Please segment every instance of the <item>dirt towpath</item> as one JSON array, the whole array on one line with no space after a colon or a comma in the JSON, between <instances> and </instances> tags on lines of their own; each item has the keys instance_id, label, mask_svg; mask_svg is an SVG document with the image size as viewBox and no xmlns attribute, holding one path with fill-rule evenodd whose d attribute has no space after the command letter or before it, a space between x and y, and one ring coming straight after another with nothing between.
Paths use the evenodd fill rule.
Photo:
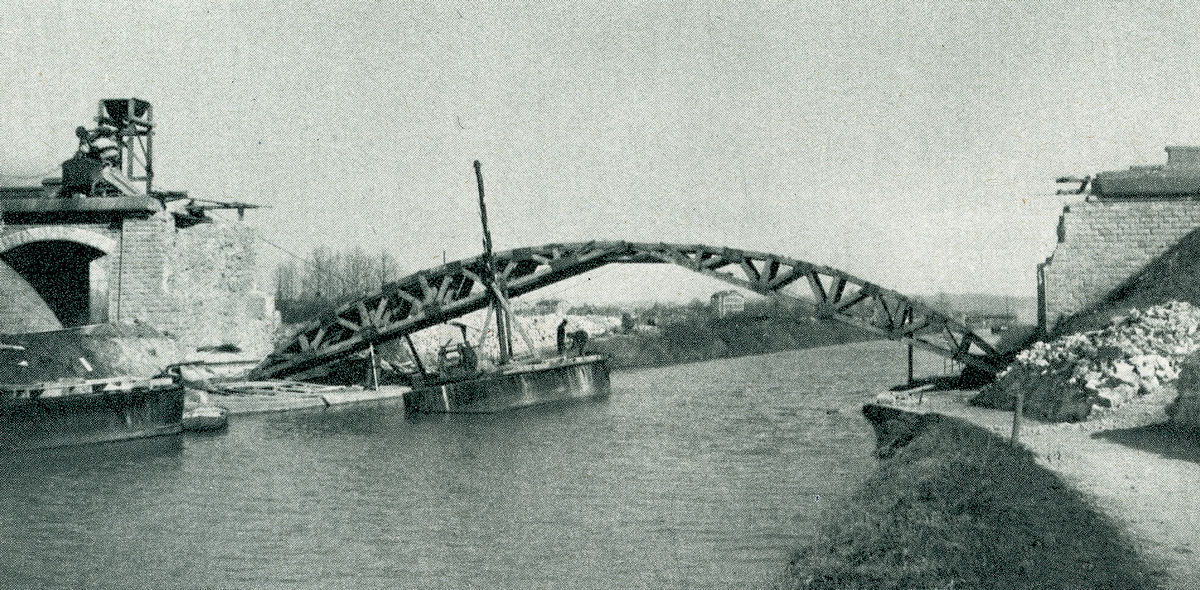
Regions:
<instances>
[{"instance_id":1,"label":"dirt towpath","mask_svg":"<svg viewBox=\"0 0 1200 590\"><path fill-rule=\"evenodd\" d=\"M1165 416L1150 409L1140 413L1135 412L1117 420L1055 425L1023 421L1019 441L1037 455L1040 464L1056 472L1091 498L1099 509L1126 529L1146 560L1166 573L1166 583L1169 588L1200 588L1200 431L1181 429L1164 424ZM894 404L910 411L935 412L968 420L1007 438L1011 432L1013 413L974 407L965 402L976 392L924 392L921 404L901 403Z\"/></svg>"}]
</instances>

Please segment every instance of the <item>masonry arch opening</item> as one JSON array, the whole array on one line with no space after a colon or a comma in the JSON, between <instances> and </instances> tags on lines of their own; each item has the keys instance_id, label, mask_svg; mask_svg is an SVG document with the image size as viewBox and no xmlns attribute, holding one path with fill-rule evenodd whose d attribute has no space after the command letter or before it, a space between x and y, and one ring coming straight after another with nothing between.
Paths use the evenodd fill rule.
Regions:
<instances>
[{"instance_id":1,"label":"masonry arch opening","mask_svg":"<svg viewBox=\"0 0 1200 590\"><path fill-rule=\"evenodd\" d=\"M0 258L30 284L42 298L64 327L73 327L108 322L108 301L106 253L98 248L78 242L62 240L29 241L0 253Z\"/></svg>"}]
</instances>

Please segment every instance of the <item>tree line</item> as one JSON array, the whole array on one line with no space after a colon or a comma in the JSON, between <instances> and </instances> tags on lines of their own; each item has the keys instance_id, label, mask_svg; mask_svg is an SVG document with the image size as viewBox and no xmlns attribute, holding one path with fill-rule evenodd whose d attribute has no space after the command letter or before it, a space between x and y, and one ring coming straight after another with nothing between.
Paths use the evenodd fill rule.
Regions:
<instances>
[{"instance_id":1,"label":"tree line","mask_svg":"<svg viewBox=\"0 0 1200 590\"><path fill-rule=\"evenodd\" d=\"M276 306L286 324L309 320L330 307L380 291L384 284L395 281L403 276L398 261L386 251L371 255L358 245L346 252L336 251L326 246L317 246L305 260L289 260L277 265L274 275Z\"/></svg>"}]
</instances>

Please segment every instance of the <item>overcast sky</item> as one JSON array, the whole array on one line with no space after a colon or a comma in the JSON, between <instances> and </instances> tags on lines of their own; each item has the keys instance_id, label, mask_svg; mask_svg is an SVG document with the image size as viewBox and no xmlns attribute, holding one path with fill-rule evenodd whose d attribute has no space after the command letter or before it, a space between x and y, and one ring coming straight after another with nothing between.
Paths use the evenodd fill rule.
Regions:
<instances>
[{"instance_id":1,"label":"overcast sky","mask_svg":"<svg viewBox=\"0 0 1200 590\"><path fill-rule=\"evenodd\" d=\"M496 248L598 239L700 243L773 252L842 269L903 293L982 292L1033 296L1036 264L1051 254L1063 198L1054 196L1054 177L1165 162L1164 145L1200 144L1199 13L1186 5L1064 2L1036 7L1011 2L563 3L561 7L396 2L208 3L146 1L93 4L0 0L0 80L4 81L2 173L13 177L52 171L75 150L74 126L92 123L97 99L133 95L154 103L156 186L203 198L240 200L271 206L246 216L266 239L300 255L320 244L390 250L410 271L477 254L481 248L472 160L482 160ZM628 294L637 273L608 272L614 295Z\"/></svg>"}]
</instances>

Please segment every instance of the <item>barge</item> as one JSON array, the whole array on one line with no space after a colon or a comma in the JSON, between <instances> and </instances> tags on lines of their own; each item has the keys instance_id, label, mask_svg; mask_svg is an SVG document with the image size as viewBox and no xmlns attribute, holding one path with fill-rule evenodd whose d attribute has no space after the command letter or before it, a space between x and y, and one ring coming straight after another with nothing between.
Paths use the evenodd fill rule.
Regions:
<instances>
[{"instance_id":1,"label":"barge","mask_svg":"<svg viewBox=\"0 0 1200 590\"><path fill-rule=\"evenodd\" d=\"M54 331L17 334L0 334L0 452L108 442L177 434L181 431L185 392L178 375L168 375L160 364L171 348L170 340L147 326L99 324Z\"/></svg>"},{"instance_id":2,"label":"barge","mask_svg":"<svg viewBox=\"0 0 1200 590\"><path fill-rule=\"evenodd\" d=\"M181 421L184 403L184 389L178 381L170 377L144 378L117 377L113 378L60 382L0 385L0 452L14 451L108 442L177 434L182 430Z\"/></svg>"},{"instance_id":3,"label":"barge","mask_svg":"<svg viewBox=\"0 0 1200 590\"><path fill-rule=\"evenodd\" d=\"M564 322L559 331L558 356L543 359L516 320L493 267L491 234L488 227L480 162L474 163L478 187L486 270L480 278L489 298L489 313L484 327L494 317L499 356L495 364L479 361L479 354L468 338L466 326L457 324L462 334L462 342L456 345L443 345L439 350L437 368L427 372L412 342L407 340L418 371L407 377L413 389L405 395L405 411L420 413L492 413L538 405L607 397L609 393L609 372L606 357L585 353L586 332L579 332L572 337L577 343L569 354L564 345ZM512 332L514 328L521 332L529 348L530 358L517 359L513 354Z\"/></svg>"},{"instance_id":4,"label":"barge","mask_svg":"<svg viewBox=\"0 0 1200 590\"><path fill-rule=\"evenodd\" d=\"M454 379L417 387L404 396L406 410L422 413L491 413L537 405L607 397L609 390L609 372L606 359L599 354L509 364L490 371L481 371L470 377Z\"/></svg>"}]
</instances>

